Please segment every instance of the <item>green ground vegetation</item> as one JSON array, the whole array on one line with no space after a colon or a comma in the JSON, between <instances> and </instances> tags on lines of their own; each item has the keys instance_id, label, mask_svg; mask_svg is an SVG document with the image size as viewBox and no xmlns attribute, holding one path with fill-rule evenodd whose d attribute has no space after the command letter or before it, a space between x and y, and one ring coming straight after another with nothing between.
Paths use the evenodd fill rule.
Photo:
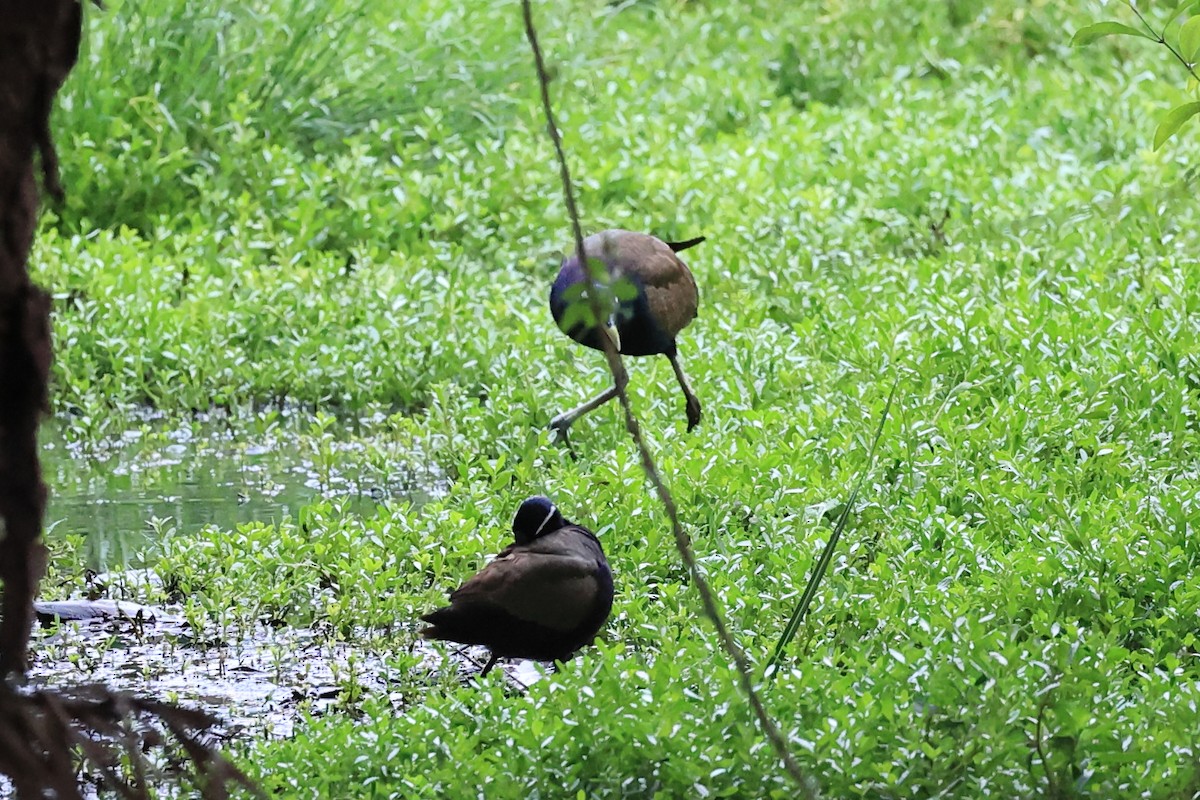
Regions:
<instances>
[{"instance_id":1,"label":"green ground vegetation","mask_svg":"<svg viewBox=\"0 0 1200 800\"><path fill-rule=\"evenodd\" d=\"M702 290L701 314L680 345L707 419L689 435L667 361L632 361L632 399L735 633L761 670L858 474L894 376L901 382L878 456L811 614L764 699L828 797L1189 797L1199 788L1197 614L1200 297L1194 130L1153 151L1154 120L1180 99L1175 63L1144 41L1114 39L1072 50L1071 32L1113 10L1041 0L926 0L555 3L537 9L586 228L622 227L708 241L687 254ZM447 483L430 504L393 503L371 517L322 502L288 521L161 538L155 568L198 626L298 625L377 643L410 678L300 726L291 739L243 742L237 752L273 795L289 797L792 797L689 586L614 407L576 425L574 460L545 433L548 419L606 384L604 361L556 331L545 303L569 230L516 3L357 0L191 4L176 0L126 0L89 13L86 48L54 119L68 200L44 214L34 257L37 278L55 293L53 405L69 437L84 443L121 432L135 407L175 416L227 408L233 430L250 431L279 402L357 421L391 453L419 452ZM541 491L602 534L619 592L605 641L521 696L491 678L473 687L408 671L414 618L501 547L519 499ZM70 584L70 547L56 561L54 587Z\"/></svg>"}]
</instances>

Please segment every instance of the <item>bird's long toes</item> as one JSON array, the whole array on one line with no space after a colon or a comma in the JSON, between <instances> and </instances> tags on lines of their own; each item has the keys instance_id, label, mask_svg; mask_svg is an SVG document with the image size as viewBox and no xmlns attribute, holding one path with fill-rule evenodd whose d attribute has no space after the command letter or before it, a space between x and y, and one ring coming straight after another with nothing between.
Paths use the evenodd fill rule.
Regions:
<instances>
[{"instance_id":1,"label":"bird's long toes","mask_svg":"<svg viewBox=\"0 0 1200 800\"><path fill-rule=\"evenodd\" d=\"M547 428L554 433L553 441L565 446L572 459L577 459L578 457L569 439L568 432L573 420L561 416L553 419Z\"/></svg>"},{"instance_id":2,"label":"bird's long toes","mask_svg":"<svg viewBox=\"0 0 1200 800\"><path fill-rule=\"evenodd\" d=\"M690 432L700 423L701 417L701 406L698 400L694 397L689 397L687 401L686 409L688 424L687 430Z\"/></svg>"},{"instance_id":3,"label":"bird's long toes","mask_svg":"<svg viewBox=\"0 0 1200 800\"><path fill-rule=\"evenodd\" d=\"M547 428L555 434L555 441L567 442L569 430L573 421L565 416L561 416L553 418Z\"/></svg>"}]
</instances>

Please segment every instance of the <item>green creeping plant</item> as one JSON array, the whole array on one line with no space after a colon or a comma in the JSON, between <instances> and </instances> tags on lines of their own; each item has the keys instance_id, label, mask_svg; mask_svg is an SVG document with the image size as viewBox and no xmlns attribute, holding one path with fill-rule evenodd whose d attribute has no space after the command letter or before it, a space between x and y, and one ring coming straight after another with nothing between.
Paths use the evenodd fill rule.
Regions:
<instances>
[{"instance_id":1,"label":"green creeping plant","mask_svg":"<svg viewBox=\"0 0 1200 800\"><path fill-rule=\"evenodd\" d=\"M826 797L1190 797L1200 778L1191 754L1198 726L1196 482L1200 209L1180 165L1197 161L1194 135L1151 154L1147 115L1197 98L1143 76L1143 40L1126 36L1072 49L1067 34L1106 18L1140 29L1129 9L1035 0L873 1L822 4L783 2L584 4L547 0L541 36L587 233L615 229L708 240L683 255L698 284L700 311L678 339L705 422L686 432L666 358L629 358L629 396L733 635L760 672L787 637L762 699ZM181 660L249 634L303 637L316 682L339 646L362 655L357 667L323 683L347 691L341 706L307 698L291 705L287 738L251 734L232 746L270 791L289 797L794 797L766 747L671 546L671 534L612 406L594 411L572 459L545 429L552 415L612 384L604 360L556 331L546 298L569 236L516 3L185 3L180 0L113 0L88 17L87 44L53 117L67 201L44 210L30 268L53 297L53 385L44 456L54 565L42 589L55 600L97 590L86 569L145 565L151 575L110 585L137 603L179 606L191 632L173 645ZM521 692L493 672L481 683L460 685L456 652L421 648L417 622L512 539L503 522L531 494L548 494L597 534L614 576L613 610L602 640ZM1158 4L1137 8L1180 54L1196 13ZM904 375L868 471L870 447L895 374ZM204 486L223 514L186 524ZM824 579L805 595L809 578L836 533ZM130 654L104 639L106 659L123 664ZM567 303L588 314L582 287Z\"/></svg>"}]
</instances>

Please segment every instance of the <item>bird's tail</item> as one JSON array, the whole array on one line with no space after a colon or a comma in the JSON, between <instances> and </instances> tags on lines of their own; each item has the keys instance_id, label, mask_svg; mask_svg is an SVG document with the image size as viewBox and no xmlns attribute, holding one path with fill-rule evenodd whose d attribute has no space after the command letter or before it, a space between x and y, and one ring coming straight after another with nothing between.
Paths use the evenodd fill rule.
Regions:
<instances>
[{"instance_id":1,"label":"bird's tail","mask_svg":"<svg viewBox=\"0 0 1200 800\"><path fill-rule=\"evenodd\" d=\"M680 242L665 242L673 252L679 252L685 250L703 242L706 240L706 236L702 236Z\"/></svg>"}]
</instances>

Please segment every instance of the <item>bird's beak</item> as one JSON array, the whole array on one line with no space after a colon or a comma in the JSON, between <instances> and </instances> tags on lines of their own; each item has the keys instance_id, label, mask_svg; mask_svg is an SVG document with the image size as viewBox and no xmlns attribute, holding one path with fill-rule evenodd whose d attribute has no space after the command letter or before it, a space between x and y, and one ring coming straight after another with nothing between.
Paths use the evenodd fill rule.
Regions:
<instances>
[{"instance_id":1,"label":"bird's beak","mask_svg":"<svg viewBox=\"0 0 1200 800\"><path fill-rule=\"evenodd\" d=\"M617 353L621 352L621 344L619 332L616 326L614 319L610 317L607 323L604 325L603 330L612 342Z\"/></svg>"}]
</instances>

